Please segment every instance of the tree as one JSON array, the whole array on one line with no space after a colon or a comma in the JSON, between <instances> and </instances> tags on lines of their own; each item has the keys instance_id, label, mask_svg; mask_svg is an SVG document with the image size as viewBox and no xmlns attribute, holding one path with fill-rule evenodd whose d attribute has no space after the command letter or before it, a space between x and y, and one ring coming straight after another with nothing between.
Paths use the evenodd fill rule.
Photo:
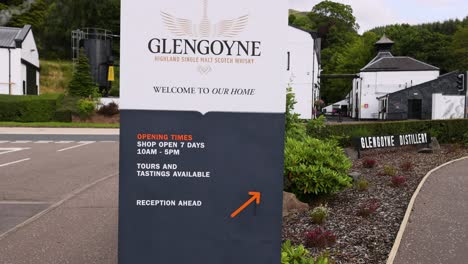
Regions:
<instances>
[{"instance_id":1,"label":"tree","mask_svg":"<svg viewBox=\"0 0 468 264\"><path fill-rule=\"evenodd\" d=\"M467 71L468 71L468 26L464 26L466 27L460 27L456 33L454 34L452 43L451 44L451 48L453 53L455 64L455 68L456 66L458 70Z\"/></svg>"},{"instance_id":2,"label":"tree","mask_svg":"<svg viewBox=\"0 0 468 264\"><path fill-rule=\"evenodd\" d=\"M313 7L312 11L307 15L314 25L315 24L319 34L321 35L324 40L323 47L325 48L330 46L335 43L329 39L329 34L333 31L338 34L342 33L349 32L357 34L357 30L359 29L359 25L356 23L356 19L353 14L353 10L351 6L326 0L321 2Z\"/></svg>"},{"instance_id":3,"label":"tree","mask_svg":"<svg viewBox=\"0 0 468 264\"><path fill-rule=\"evenodd\" d=\"M69 85L68 90L69 95L81 97L95 97L97 93L97 87L92 78L91 75L90 67L88 58L84 55L84 51L82 49L78 62L75 67L75 71Z\"/></svg>"}]
</instances>

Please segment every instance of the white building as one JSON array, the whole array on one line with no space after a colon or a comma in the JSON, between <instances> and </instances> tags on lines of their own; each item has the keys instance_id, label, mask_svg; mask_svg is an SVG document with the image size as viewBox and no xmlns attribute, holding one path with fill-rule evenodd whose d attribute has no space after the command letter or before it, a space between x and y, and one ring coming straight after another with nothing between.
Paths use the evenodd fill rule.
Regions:
<instances>
[{"instance_id":1,"label":"white building","mask_svg":"<svg viewBox=\"0 0 468 264\"><path fill-rule=\"evenodd\" d=\"M322 109L322 112L327 115L333 115L338 113L343 114L343 115L347 113L348 112L346 112L349 106L349 99L347 95L347 98L341 101L337 102Z\"/></svg>"},{"instance_id":2,"label":"white building","mask_svg":"<svg viewBox=\"0 0 468 264\"><path fill-rule=\"evenodd\" d=\"M32 26L27 25L21 28L0 27L0 94L21 95L38 95L40 91L39 86L39 57L37 48L31 27Z\"/></svg>"},{"instance_id":3,"label":"white building","mask_svg":"<svg viewBox=\"0 0 468 264\"><path fill-rule=\"evenodd\" d=\"M392 93L423 83L437 79L440 73L439 68L433 66L409 57L396 57L391 54L391 47L395 43L384 35L376 44L378 51L377 56L359 72L359 78L353 81L353 88L350 94L350 111L353 118L364 119L378 119L382 108L379 104L379 98Z\"/></svg>"},{"instance_id":4,"label":"white building","mask_svg":"<svg viewBox=\"0 0 468 264\"><path fill-rule=\"evenodd\" d=\"M321 41L315 33L309 32L290 26L288 30L287 73L287 85L293 89L297 103L294 111L299 114L301 119L311 119L315 117L314 104L320 97L320 81L318 77L320 73L320 51Z\"/></svg>"}]
</instances>

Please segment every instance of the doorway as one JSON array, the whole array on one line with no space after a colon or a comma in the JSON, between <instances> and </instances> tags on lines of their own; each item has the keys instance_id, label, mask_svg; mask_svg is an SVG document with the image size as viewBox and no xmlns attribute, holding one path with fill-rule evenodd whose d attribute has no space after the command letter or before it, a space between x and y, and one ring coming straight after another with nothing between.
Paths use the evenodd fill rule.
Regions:
<instances>
[{"instance_id":1,"label":"doorway","mask_svg":"<svg viewBox=\"0 0 468 264\"><path fill-rule=\"evenodd\" d=\"M27 68L26 81L26 89L27 95L38 95L37 75L37 71L36 68L30 65L27 65L26 68Z\"/></svg>"},{"instance_id":2,"label":"doorway","mask_svg":"<svg viewBox=\"0 0 468 264\"><path fill-rule=\"evenodd\" d=\"M422 119L422 100L420 99L409 99L408 102L408 119Z\"/></svg>"}]
</instances>

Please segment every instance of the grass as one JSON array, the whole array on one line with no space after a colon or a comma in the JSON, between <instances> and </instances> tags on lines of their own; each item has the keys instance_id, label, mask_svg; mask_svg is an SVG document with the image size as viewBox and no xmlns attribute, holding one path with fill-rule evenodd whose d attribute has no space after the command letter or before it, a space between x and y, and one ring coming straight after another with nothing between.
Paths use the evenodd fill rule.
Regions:
<instances>
[{"instance_id":1,"label":"grass","mask_svg":"<svg viewBox=\"0 0 468 264\"><path fill-rule=\"evenodd\" d=\"M0 122L0 127L25 127L38 128L36 127L43 128L118 128L121 126L118 124L107 124L85 123L75 123L53 122L33 122L29 123L9 122Z\"/></svg>"},{"instance_id":2,"label":"grass","mask_svg":"<svg viewBox=\"0 0 468 264\"><path fill-rule=\"evenodd\" d=\"M40 86L41 94L56 93L65 93L67 87L72 78L73 72L73 66L71 61L53 61L41 60Z\"/></svg>"}]
</instances>

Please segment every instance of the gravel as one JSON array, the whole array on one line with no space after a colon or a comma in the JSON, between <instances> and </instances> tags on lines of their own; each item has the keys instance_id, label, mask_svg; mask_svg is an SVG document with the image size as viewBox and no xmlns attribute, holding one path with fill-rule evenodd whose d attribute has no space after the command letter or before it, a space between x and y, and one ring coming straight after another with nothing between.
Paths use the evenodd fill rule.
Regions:
<instances>
[{"instance_id":1,"label":"gravel","mask_svg":"<svg viewBox=\"0 0 468 264\"><path fill-rule=\"evenodd\" d=\"M337 264L344 263L356 264L361 263L386 263L389 254L412 196L423 177L432 169L446 162L468 155L468 150L458 145L443 145L439 151L429 154L418 153L417 147L409 147L380 150L372 150L363 152L362 158L354 161L351 172L361 173L361 179L367 180L370 184L368 190L360 191L353 187L331 197L323 198L317 198L311 205L311 209L321 204L327 204L329 211L329 216L327 220L321 227L334 233L337 237L337 243L332 247L323 249L317 248L308 248L314 256L328 252L330 256ZM290 240L295 244L304 244L304 234L321 226L311 223L310 211L288 215L283 220L283 240ZM390 166L398 170L396 176L404 176L407 181L402 187L392 187L392 176L384 175L384 166ZM358 216L359 209L365 205L376 201L380 206L374 213L367 217ZM373 159L378 162L375 168L363 168L362 161L366 159ZM402 170L401 165L410 161L413 167L408 171Z\"/></svg>"}]
</instances>

